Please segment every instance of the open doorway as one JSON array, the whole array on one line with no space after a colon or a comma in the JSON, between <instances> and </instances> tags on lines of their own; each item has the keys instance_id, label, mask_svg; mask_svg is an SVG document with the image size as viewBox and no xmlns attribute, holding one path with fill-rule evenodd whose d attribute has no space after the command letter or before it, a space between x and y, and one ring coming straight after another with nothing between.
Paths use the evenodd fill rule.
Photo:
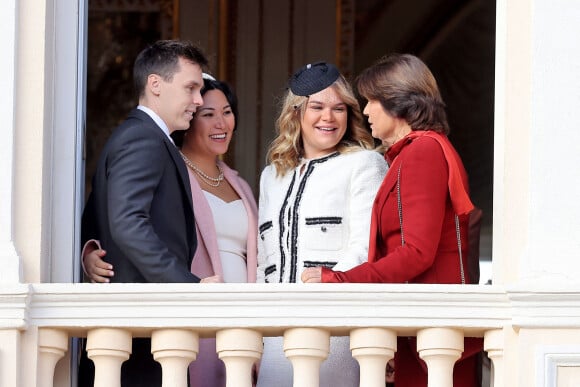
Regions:
<instances>
[{"instance_id":1,"label":"open doorway","mask_svg":"<svg viewBox=\"0 0 580 387\"><path fill-rule=\"evenodd\" d=\"M232 149L236 153L227 160L256 188L268 142L272 138L277 100L288 76L296 64L318 59L336 61L342 48L351 49L342 71L353 76L385 54L393 52L413 53L423 59L433 71L447 105L451 133L450 138L462 157L469 175L472 198L475 204L484 211L480 247L481 270L480 283L486 283L491 277L493 186L494 86L495 54L495 1L484 0L324 0L317 3L317 12L305 10L306 2L298 0L282 0L273 4L262 0L243 5L233 1L180 2L177 9L167 7L168 0L135 2L119 0L114 2L89 2L88 39L86 192L88 193L96 160L110 132L137 102L132 92L132 64L136 55L146 44L161 38L177 37L194 41L202 46L210 56L214 71L234 86L240 99L242 141L236 140ZM326 15L312 23L312 13Z\"/></svg>"},{"instance_id":2,"label":"open doorway","mask_svg":"<svg viewBox=\"0 0 580 387\"><path fill-rule=\"evenodd\" d=\"M493 194L493 144L495 41L495 1L486 0L322 0L314 4L300 0L283 0L273 5L263 0L247 4L231 1L204 0L195 2L169 0L125 1L89 1L88 18L86 167L85 196L88 192L96 160L110 132L137 102L132 90L132 64L137 53L148 43L161 38L177 37L190 40L202 46L210 58L213 72L232 84L240 99L241 126L244 136L234 141L228 161L257 191L258 177L264 163L266 149L273 134L277 100L289 74L298 64L315 59L337 61L345 73L354 76L381 56L391 52L409 52L421 57L434 72L447 105L451 132L450 138L463 159L469 174L472 199L483 211L480 253L482 264L481 282L485 283L490 277Z\"/></svg>"}]
</instances>

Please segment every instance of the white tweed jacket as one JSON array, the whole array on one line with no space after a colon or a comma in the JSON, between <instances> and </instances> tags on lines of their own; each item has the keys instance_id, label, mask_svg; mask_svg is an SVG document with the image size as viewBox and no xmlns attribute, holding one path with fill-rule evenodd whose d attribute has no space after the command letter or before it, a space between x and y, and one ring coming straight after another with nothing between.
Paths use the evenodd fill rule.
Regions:
<instances>
[{"instance_id":1,"label":"white tweed jacket","mask_svg":"<svg viewBox=\"0 0 580 387\"><path fill-rule=\"evenodd\" d=\"M258 269L257 282L279 283L301 282L300 277L304 267L324 266L343 271L367 261L371 210L376 193L388 168L383 156L376 151L362 150L342 154L335 153L318 159L306 160L294 170L281 177L276 177L275 167L268 165L261 174L259 204Z\"/></svg>"}]
</instances>

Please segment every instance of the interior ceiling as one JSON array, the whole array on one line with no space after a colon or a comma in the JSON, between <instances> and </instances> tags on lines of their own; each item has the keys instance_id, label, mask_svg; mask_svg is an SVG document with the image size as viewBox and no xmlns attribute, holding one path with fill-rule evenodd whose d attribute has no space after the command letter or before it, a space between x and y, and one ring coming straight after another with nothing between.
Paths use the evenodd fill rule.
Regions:
<instances>
[{"instance_id":1,"label":"interior ceiling","mask_svg":"<svg viewBox=\"0 0 580 387\"><path fill-rule=\"evenodd\" d=\"M421 57L426 61L431 52L467 18L475 12L480 13L486 8L494 11L495 7L485 7L485 3L494 4L494 0L356 0L356 24L355 47L380 47L385 53L392 52L403 52L412 53ZM364 63L356 67L364 68L368 64Z\"/></svg>"}]
</instances>

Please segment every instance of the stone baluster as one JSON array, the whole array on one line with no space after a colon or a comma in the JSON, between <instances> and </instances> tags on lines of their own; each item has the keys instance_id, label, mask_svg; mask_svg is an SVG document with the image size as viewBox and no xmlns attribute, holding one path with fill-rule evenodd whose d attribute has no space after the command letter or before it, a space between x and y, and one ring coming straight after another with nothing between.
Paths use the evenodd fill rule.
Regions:
<instances>
[{"instance_id":1,"label":"stone baluster","mask_svg":"<svg viewBox=\"0 0 580 387\"><path fill-rule=\"evenodd\" d=\"M385 374L387 362L393 357L397 347L397 335L395 331L381 328L359 328L350 332L350 347L353 356L358 362L360 366L360 387L384 387L385 383Z\"/></svg>"},{"instance_id":2,"label":"stone baluster","mask_svg":"<svg viewBox=\"0 0 580 387\"><path fill-rule=\"evenodd\" d=\"M285 356L291 361L293 368L293 373L294 387L319 387L320 367L321 363L328 357L330 344L330 335L328 331L316 328L294 328L285 331L284 338L284 348Z\"/></svg>"},{"instance_id":3,"label":"stone baluster","mask_svg":"<svg viewBox=\"0 0 580 387\"><path fill-rule=\"evenodd\" d=\"M39 357L38 362L37 385L40 387L52 387L53 385L55 368L56 364L65 354L68 348L68 333L65 331L47 328L41 328L38 332L38 347Z\"/></svg>"},{"instance_id":4,"label":"stone baluster","mask_svg":"<svg viewBox=\"0 0 580 387\"><path fill-rule=\"evenodd\" d=\"M426 362L428 369L428 387L453 387L453 370L455 362L459 359L464 349L464 336L461 330L449 328L427 328L419 331L417 335L417 349L421 358Z\"/></svg>"},{"instance_id":5,"label":"stone baluster","mask_svg":"<svg viewBox=\"0 0 580 387\"><path fill-rule=\"evenodd\" d=\"M123 329L105 328L91 329L87 335L87 355L93 362L95 366L95 372L94 387L120 387L121 383L121 366L123 362L130 358L132 347L132 333Z\"/></svg>"},{"instance_id":6,"label":"stone baluster","mask_svg":"<svg viewBox=\"0 0 580 387\"><path fill-rule=\"evenodd\" d=\"M191 330L185 329L161 329L152 332L151 339L151 350L154 359L160 363L162 367L162 387L187 387L188 371L189 364L196 359L199 348L199 338L197 333Z\"/></svg>"},{"instance_id":7,"label":"stone baluster","mask_svg":"<svg viewBox=\"0 0 580 387\"><path fill-rule=\"evenodd\" d=\"M492 385L495 387L504 387L504 360L503 356L504 348L504 333L502 329L496 329L494 330L486 331L484 335L484 348L493 364L492 371Z\"/></svg>"},{"instance_id":8,"label":"stone baluster","mask_svg":"<svg viewBox=\"0 0 580 387\"><path fill-rule=\"evenodd\" d=\"M220 359L223 361L226 367L226 387L252 387L252 368L256 361L260 359L263 351L263 343L261 333L248 329L226 329L218 331L216 335L216 350Z\"/></svg>"}]
</instances>

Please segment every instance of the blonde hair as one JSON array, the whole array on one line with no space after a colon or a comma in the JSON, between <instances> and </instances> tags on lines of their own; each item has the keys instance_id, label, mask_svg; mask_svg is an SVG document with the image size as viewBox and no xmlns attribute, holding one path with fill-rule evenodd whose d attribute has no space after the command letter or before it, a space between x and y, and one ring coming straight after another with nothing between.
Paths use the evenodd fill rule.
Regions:
<instances>
[{"instance_id":1,"label":"blonde hair","mask_svg":"<svg viewBox=\"0 0 580 387\"><path fill-rule=\"evenodd\" d=\"M297 96L289 89L283 99L280 115L276 121L277 136L270 145L267 154L267 161L275 167L277 176L283 176L289 171L297 167L304 154L304 150L301 133L301 120L306 109L309 96ZM374 149L374 141L369 132L365 127L360 107L351 87L342 74L330 87L334 88L340 98L347 106L348 115L346 132L337 146L338 153L345 153L362 149Z\"/></svg>"}]
</instances>

